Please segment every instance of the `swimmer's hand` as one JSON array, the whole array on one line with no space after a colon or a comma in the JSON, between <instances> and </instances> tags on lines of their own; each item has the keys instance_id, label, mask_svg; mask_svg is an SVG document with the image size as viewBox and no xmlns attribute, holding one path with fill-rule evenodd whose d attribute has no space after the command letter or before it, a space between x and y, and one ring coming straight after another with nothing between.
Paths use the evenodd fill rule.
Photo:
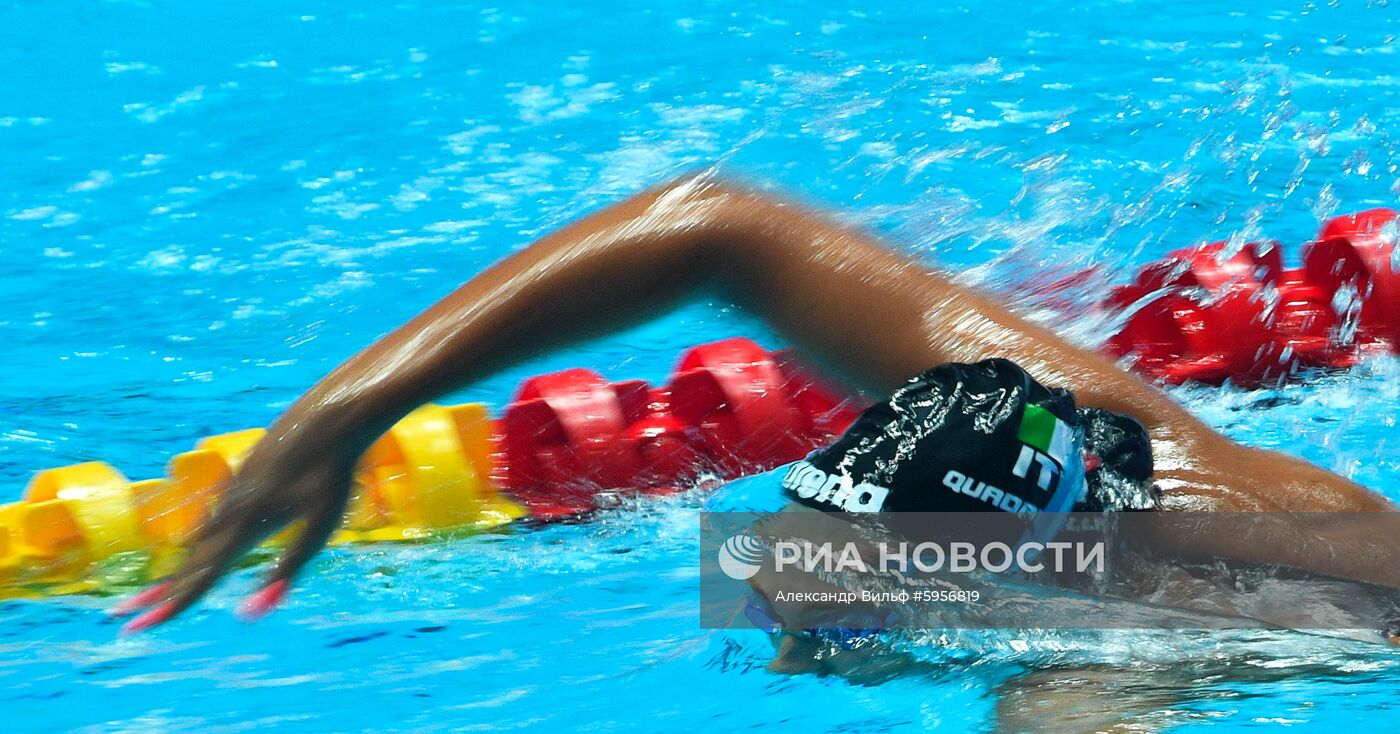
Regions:
<instances>
[{"instance_id":1,"label":"swimmer's hand","mask_svg":"<svg viewBox=\"0 0 1400 734\"><path fill-rule=\"evenodd\" d=\"M250 457L236 479L224 489L213 513L202 526L178 569L166 579L113 609L114 615L124 615L147 609L121 628L124 635L161 624L189 607L210 590L240 556L268 537L291 525L294 537L271 570L260 590L249 596L240 609L240 616L251 622L277 607L294 577L323 546L342 521L350 491L354 461L335 458L335 452L323 452L319 457L298 459L282 456L289 444L266 439Z\"/></svg>"}]
</instances>

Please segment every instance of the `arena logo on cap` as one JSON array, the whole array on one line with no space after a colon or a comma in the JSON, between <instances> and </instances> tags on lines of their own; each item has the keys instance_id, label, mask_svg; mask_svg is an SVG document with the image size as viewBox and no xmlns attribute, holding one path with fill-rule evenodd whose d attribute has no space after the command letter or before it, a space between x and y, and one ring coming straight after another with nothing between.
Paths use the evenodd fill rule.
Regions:
<instances>
[{"instance_id":1,"label":"arena logo on cap","mask_svg":"<svg viewBox=\"0 0 1400 734\"><path fill-rule=\"evenodd\" d=\"M866 512L880 512L890 492L888 488L866 482L854 483L850 475L829 473L817 468L807 461L799 461L792 465L781 482L782 487L793 492L799 497L829 504L840 510L853 513Z\"/></svg>"}]
</instances>

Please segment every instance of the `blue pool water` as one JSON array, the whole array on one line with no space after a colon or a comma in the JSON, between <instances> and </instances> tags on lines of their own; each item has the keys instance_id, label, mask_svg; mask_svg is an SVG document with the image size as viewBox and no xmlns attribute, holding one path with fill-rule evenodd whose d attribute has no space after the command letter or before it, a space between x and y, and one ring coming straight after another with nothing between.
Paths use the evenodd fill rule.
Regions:
<instances>
[{"instance_id":1,"label":"blue pool water","mask_svg":"<svg viewBox=\"0 0 1400 734\"><path fill-rule=\"evenodd\" d=\"M212 433L266 423L331 367L504 254L573 216L684 171L707 166L795 192L887 234L898 245L1096 343L1106 326L1083 308L1101 288L1169 249L1209 238L1270 236L1297 248L1326 216L1397 201L1400 11L1384 1L913 3L903 10L845 9L830 3L543 3L195 2L0 2L0 345L0 500L14 499L34 469L101 458L138 477L158 475L167 456ZM1400 656L1387 649L1292 634L965 634L909 641L929 669L876 687L764 672L769 646L757 632L698 630L694 559L698 498L683 497L614 513L591 525L492 535L433 545L342 548L324 554L281 613L248 628L229 614L254 577L241 571L196 612L155 634L117 641L98 597L0 603L0 731L180 731L739 730L772 723L803 731L1094 729L1108 708L1148 729L1395 728ZM1384 359L1348 374L1278 390L1182 389L1175 394L1204 419L1244 441L1297 454L1398 498L1400 367ZM662 378L685 345L738 332L780 344L764 327L718 304L695 303L632 331L524 366L455 396L500 404L523 375L579 364L616 376ZM1017 287L1031 277L1096 266L1099 278L1048 301Z\"/></svg>"}]
</instances>

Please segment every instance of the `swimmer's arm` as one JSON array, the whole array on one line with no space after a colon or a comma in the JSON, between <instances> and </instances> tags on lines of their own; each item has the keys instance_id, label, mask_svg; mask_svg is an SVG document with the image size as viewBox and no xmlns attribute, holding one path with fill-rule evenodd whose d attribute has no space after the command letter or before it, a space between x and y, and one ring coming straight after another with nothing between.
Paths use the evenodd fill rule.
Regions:
<instances>
[{"instance_id":1,"label":"swimmer's arm","mask_svg":"<svg viewBox=\"0 0 1400 734\"><path fill-rule=\"evenodd\" d=\"M415 406L533 356L653 316L682 298L709 289L755 313L853 387L888 392L912 375L941 362L1006 357L1018 362L1044 383L1074 389L1081 403L1132 414L1152 431L1159 467L1202 469L1202 447L1232 447L1162 394L1098 355L1080 349L878 243L875 238L794 203L704 178L691 178L651 190L571 224L489 268L419 316L338 367L279 418L249 457L169 586L150 597L162 602L142 624L156 623L180 611L206 592L243 550L290 522L305 521L300 535L273 570L271 580L284 583L317 552L341 521L356 460L375 438ZM1229 464L1228 455L1211 457L1209 464Z\"/></svg>"},{"instance_id":2,"label":"swimmer's arm","mask_svg":"<svg viewBox=\"0 0 1400 734\"><path fill-rule=\"evenodd\" d=\"M708 291L761 317L806 354L854 388L886 393L936 363L1003 357L1016 361L1044 383L1073 389L1081 403L1133 414L1151 427L1172 426L1186 432L1207 431L1169 399L1099 355L1078 348L920 264L899 255L868 234L795 203L704 178L692 178L651 190L565 227L491 267L399 329L345 363L303 397L274 427L275 432L310 418L347 442L347 450L356 453L406 412L428 400L527 359L659 315L683 299Z\"/></svg>"}]
</instances>

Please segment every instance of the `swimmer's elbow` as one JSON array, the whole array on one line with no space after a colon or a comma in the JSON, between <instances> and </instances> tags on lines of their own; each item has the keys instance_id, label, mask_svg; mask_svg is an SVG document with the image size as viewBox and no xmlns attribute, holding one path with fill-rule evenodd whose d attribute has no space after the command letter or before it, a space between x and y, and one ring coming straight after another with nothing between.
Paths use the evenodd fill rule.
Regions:
<instances>
[{"instance_id":1,"label":"swimmer's elbow","mask_svg":"<svg viewBox=\"0 0 1400 734\"><path fill-rule=\"evenodd\" d=\"M740 257L774 238L769 236L786 221L808 221L813 218L805 209L782 197L725 177L712 170L703 170L678 177L645 193L648 212L665 216L684 226L690 226L706 234L701 240L711 249L724 249L726 256Z\"/></svg>"},{"instance_id":2,"label":"swimmer's elbow","mask_svg":"<svg viewBox=\"0 0 1400 734\"><path fill-rule=\"evenodd\" d=\"M702 171L680 177L646 191L633 200L630 225L634 234L671 256L677 256L686 276L692 280L708 282L722 291L743 295L758 277L789 260L785 243L806 226L811 226L813 218L786 200L720 176L712 171Z\"/></svg>"}]
</instances>

